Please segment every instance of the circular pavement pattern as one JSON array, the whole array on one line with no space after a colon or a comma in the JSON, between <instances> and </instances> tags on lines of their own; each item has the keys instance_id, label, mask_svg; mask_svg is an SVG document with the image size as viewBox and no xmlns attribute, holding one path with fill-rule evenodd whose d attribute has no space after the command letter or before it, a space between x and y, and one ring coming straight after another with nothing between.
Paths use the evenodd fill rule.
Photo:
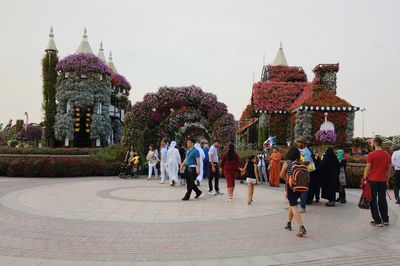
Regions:
<instances>
[{"instance_id":1,"label":"circular pavement pattern","mask_svg":"<svg viewBox=\"0 0 400 266\"><path fill-rule=\"evenodd\" d=\"M0 262L20 263L25 259L31 265L100 265L113 265L128 265L140 263L163 265L180 263L186 265L209 264L268 265L323 261L358 255L376 249L376 240L381 241L380 247L400 248L398 237L399 229L398 223L399 207L390 201L390 213L391 225L382 229L369 226L370 215L368 211L357 209L358 190L348 190L348 203L329 209L322 204L307 206L307 213L302 215L308 234L304 239L296 237L296 230L290 232L283 229L287 215L287 204L284 198L283 188L271 188L264 185L256 186L253 206L247 206L246 185L237 183L233 202L227 202L226 196L209 196L205 181L200 188L204 192L200 198L184 202L180 200L185 192L185 188L179 186L171 187L167 184L158 184L157 180L148 181L144 179L124 180L113 177L95 177L91 178L18 179L2 178L0 193ZM225 182L221 179L220 189L225 193Z\"/></svg>"}]
</instances>

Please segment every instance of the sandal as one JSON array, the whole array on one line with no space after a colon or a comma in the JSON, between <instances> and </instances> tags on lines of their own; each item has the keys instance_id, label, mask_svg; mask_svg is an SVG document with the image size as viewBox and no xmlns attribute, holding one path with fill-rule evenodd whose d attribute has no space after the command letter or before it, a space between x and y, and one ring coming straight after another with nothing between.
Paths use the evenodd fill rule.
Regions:
<instances>
[{"instance_id":1,"label":"sandal","mask_svg":"<svg viewBox=\"0 0 400 266\"><path fill-rule=\"evenodd\" d=\"M302 237L306 235L307 233L307 232L304 226L300 226L299 229L299 231L297 235L298 237Z\"/></svg>"}]
</instances>

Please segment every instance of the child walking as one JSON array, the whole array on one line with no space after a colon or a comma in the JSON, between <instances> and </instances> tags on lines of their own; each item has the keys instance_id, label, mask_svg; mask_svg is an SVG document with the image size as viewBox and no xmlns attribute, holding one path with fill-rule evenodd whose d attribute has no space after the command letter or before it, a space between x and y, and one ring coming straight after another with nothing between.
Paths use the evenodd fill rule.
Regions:
<instances>
[{"instance_id":1,"label":"child walking","mask_svg":"<svg viewBox=\"0 0 400 266\"><path fill-rule=\"evenodd\" d=\"M255 183L256 185L258 181L259 183L259 177L257 167L257 160L255 156L251 155L247 160L245 165L244 168L240 168L241 172L245 172L246 174L246 181L248 185L248 205L251 205L253 201L254 189Z\"/></svg>"}]
</instances>

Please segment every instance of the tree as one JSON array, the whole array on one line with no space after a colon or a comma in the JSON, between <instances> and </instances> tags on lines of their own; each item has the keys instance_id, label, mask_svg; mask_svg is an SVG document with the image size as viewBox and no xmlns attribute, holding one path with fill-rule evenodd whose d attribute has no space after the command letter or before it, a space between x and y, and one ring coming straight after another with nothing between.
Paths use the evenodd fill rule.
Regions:
<instances>
[{"instance_id":1,"label":"tree","mask_svg":"<svg viewBox=\"0 0 400 266\"><path fill-rule=\"evenodd\" d=\"M43 90L43 96L42 109L44 113L44 136L46 141L46 145L50 147L55 147L55 140L54 127L56 111L56 83L57 77L56 66L58 62L58 57L56 51L48 50L42 60L42 68Z\"/></svg>"}]
</instances>

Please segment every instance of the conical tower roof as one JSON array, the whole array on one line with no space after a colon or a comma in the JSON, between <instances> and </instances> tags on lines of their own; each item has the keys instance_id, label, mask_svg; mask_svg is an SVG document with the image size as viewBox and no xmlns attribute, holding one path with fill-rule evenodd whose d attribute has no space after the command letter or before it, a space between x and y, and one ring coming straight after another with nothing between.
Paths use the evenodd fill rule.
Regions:
<instances>
[{"instance_id":1,"label":"conical tower roof","mask_svg":"<svg viewBox=\"0 0 400 266\"><path fill-rule=\"evenodd\" d=\"M56 47L56 45L54 39L53 27L51 25L49 37L49 41L47 47L45 51L47 52L48 51L56 51L56 52L58 51Z\"/></svg>"},{"instance_id":2,"label":"conical tower roof","mask_svg":"<svg viewBox=\"0 0 400 266\"><path fill-rule=\"evenodd\" d=\"M115 66L113 62L112 55L112 53L111 50L109 56L108 61L108 65L111 70L115 73L118 73Z\"/></svg>"},{"instance_id":3,"label":"conical tower roof","mask_svg":"<svg viewBox=\"0 0 400 266\"><path fill-rule=\"evenodd\" d=\"M286 58L283 51L282 44L283 43L281 43L277 54L274 60L271 64L273 66L288 66L288 64L286 60Z\"/></svg>"},{"instance_id":4,"label":"conical tower roof","mask_svg":"<svg viewBox=\"0 0 400 266\"><path fill-rule=\"evenodd\" d=\"M106 59L104 53L103 44L101 40L100 44L99 53L98 51L97 57L103 61L106 62Z\"/></svg>"},{"instance_id":5,"label":"conical tower roof","mask_svg":"<svg viewBox=\"0 0 400 266\"><path fill-rule=\"evenodd\" d=\"M88 41L88 39L86 27L85 26L84 31L83 38L77 50L76 50L75 54L93 54L93 52Z\"/></svg>"}]
</instances>

